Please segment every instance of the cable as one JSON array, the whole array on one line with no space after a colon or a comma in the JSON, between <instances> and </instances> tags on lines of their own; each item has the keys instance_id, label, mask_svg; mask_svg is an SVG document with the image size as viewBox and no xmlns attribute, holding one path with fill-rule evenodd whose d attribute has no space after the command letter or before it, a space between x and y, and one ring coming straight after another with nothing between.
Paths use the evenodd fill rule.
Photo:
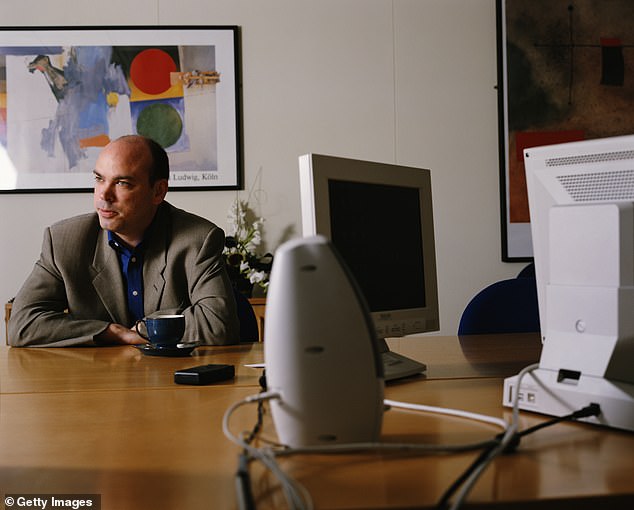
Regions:
<instances>
[{"instance_id":1,"label":"cable","mask_svg":"<svg viewBox=\"0 0 634 510\"><path fill-rule=\"evenodd\" d=\"M488 465L514 441L518 427L519 421L519 392L516 390L513 401L513 406L512 419L510 424L502 435L498 436L496 444L492 445L489 449L484 451L450 487L441 498L438 505L439 508L445 509L451 496L457 491L457 496L453 503L449 508L452 510L459 508L464 500L475 484L479 477ZM521 370L517 377L517 387L519 387L524 376L539 367L537 363L528 366Z\"/></svg>"},{"instance_id":2,"label":"cable","mask_svg":"<svg viewBox=\"0 0 634 510\"><path fill-rule=\"evenodd\" d=\"M594 403L579 410L564 416L555 418L546 422L537 425L516 433L514 437L507 446L503 453L508 453L515 450L519 444L520 438L543 428L565 421L574 420L585 417L600 415L600 406ZM440 509L446 509L449 498L468 477L473 471L486 457L491 451L494 446L493 444L490 448L481 453L463 473L447 490L436 506ZM501 440L502 435L498 436Z\"/></svg>"},{"instance_id":3,"label":"cable","mask_svg":"<svg viewBox=\"0 0 634 510\"><path fill-rule=\"evenodd\" d=\"M249 457L247 452L244 452L239 455L238 468L235 481L236 485L236 490L238 502L238 508L241 510L255 510L255 504L251 488L249 471L248 469Z\"/></svg>"},{"instance_id":4,"label":"cable","mask_svg":"<svg viewBox=\"0 0 634 510\"><path fill-rule=\"evenodd\" d=\"M257 404L257 420L252 430L246 438L245 441L250 444L260 432L263 424L264 410L264 399L258 400Z\"/></svg>"},{"instance_id":5,"label":"cable","mask_svg":"<svg viewBox=\"0 0 634 510\"><path fill-rule=\"evenodd\" d=\"M437 505L439 509L445 509L452 494L464 483L465 485L451 508L455 509L459 507L483 470L499 453L508 453L515 450L519 445L521 437L532 433L549 426L562 422L592 416L597 416L601 412L599 404L594 403L567 415L555 418L521 431L517 431L519 420L519 391L516 390L513 401L513 416L511 425L505 434L499 434L497 444L482 452L463 473L445 492ZM519 389L523 377L537 368L538 363L527 367L518 374L517 383ZM511 435L510 430L514 431Z\"/></svg>"},{"instance_id":6,"label":"cable","mask_svg":"<svg viewBox=\"0 0 634 510\"><path fill-rule=\"evenodd\" d=\"M535 432L546 427L565 421L574 421L581 418L594 416L598 416L601 412L599 404L592 403L587 406L565 416L557 417L524 430L517 433L518 437L524 437L524 436ZM517 444L519 444L518 440Z\"/></svg>"},{"instance_id":7,"label":"cable","mask_svg":"<svg viewBox=\"0 0 634 510\"><path fill-rule=\"evenodd\" d=\"M502 419L494 417L466 411L418 404L405 403L387 399L383 402L389 406L412 410L453 416L475 420L499 426L506 430L508 423Z\"/></svg>"},{"instance_id":8,"label":"cable","mask_svg":"<svg viewBox=\"0 0 634 510\"><path fill-rule=\"evenodd\" d=\"M450 453L464 452L483 449L490 446L493 440L489 440L479 442L451 445L412 444L408 443L387 443L377 442L336 444L328 445L310 446L291 448L287 448L275 452L277 456L287 456L301 454L334 454L368 452L391 452L431 454Z\"/></svg>"},{"instance_id":9,"label":"cable","mask_svg":"<svg viewBox=\"0 0 634 510\"><path fill-rule=\"evenodd\" d=\"M498 443L494 440L452 445L440 445L372 442L313 446L299 448L259 449L249 445L261 429L263 414L262 408L264 401L279 398L279 394L266 391L235 403L227 410L223 419L223 431L226 437L243 448L244 452L239 459L239 467L235 477L239 502L245 510L253 507L248 506L251 500L248 470L248 461L252 458L260 461L279 479L287 500L292 508L309 508L313 505L305 488L286 475L279 467L275 459L276 456L286 456L296 454L331 454L348 452L375 451L434 453L461 452L485 448L488 450ZM459 410L405 403L391 400L384 400L385 405L398 408L449 415L476 420L495 425L507 430L508 426L507 422L497 418ZM238 408L249 403L258 403L258 420L252 431L247 436L239 437L230 432L229 418Z\"/></svg>"},{"instance_id":10,"label":"cable","mask_svg":"<svg viewBox=\"0 0 634 510\"><path fill-rule=\"evenodd\" d=\"M231 416L238 408L248 404L266 400L280 398L279 394L275 392L270 392L266 391L256 395L250 396L231 405L224 413L222 425L223 432L227 438L247 451L254 449L245 440L235 435L230 431L229 424L229 420Z\"/></svg>"},{"instance_id":11,"label":"cable","mask_svg":"<svg viewBox=\"0 0 634 510\"><path fill-rule=\"evenodd\" d=\"M260 449L249 445L261 431L263 419L263 403L268 400L281 398L277 392L265 391L233 404L225 413L223 420L223 431L230 440L241 446L244 450L239 459L239 466L236 476L240 506L244 510L254 509L248 474L248 463L251 458L258 460L277 477L290 507L294 509L312 508L312 501L309 494L303 486L284 473L276 461L276 457L297 454L327 454L369 451L386 451L436 453L461 452L479 449L484 449L461 475L457 478L445 492L439 501L438 508L443 509L458 509L486 467L500 454L512 451L519 445L520 438L543 428L563 421L598 415L601 411L598 404L593 404L565 416L559 417L518 432L519 420L519 390L514 393L511 424L502 419L460 410L407 403L385 399L384 404L391 407L446 415L475 420L501 427L505 430L493 439L482 442L451 445L438 445L371 442L312 446L297 448L284 447ZM252 431L245 437L238 437L231 433L228 421L237 408L250 403L258 403L258 420ZM537 368L539 364L533 364L523 369L517 376L517 387L519 387L524 376ZM450 498L458 493L452 505L448 506Z\"/></svg>"},{"instance_id":12,"label":"cable","mask_svg":"<svg viewBox=\"0 0 634 510\"><path fill-rule=\"evenodd\" d=\"M479 449L484 449L463 473L451 485L445 492L438 503L439 508L446 509L452 495L457 492L457 496L450 509L458 509L482 473L495 457L504 452L511 451L516 448L521 437L545 427L562 421L597 415L601 408L596 404L592 404L567 416L556 418L548 422L537 425L521 432L517 432L519 421L519 391L514 394L512 419L510 424L503 419L460 410L406 403L385 399L384 404L391 407L441 414L475 420L501 427L505 430L493 439L481 442L452 445L438 445L371 442L312 446L297 448L259 449L249 445L261 430L263 415L263 401L280 398L280 394L273 392L263 392L257 395L251 396L233 405L227 410L223 419L223 431L228 438L245 449L245 453L241 455L237 483L240 488L241 500L248 502L248 495L245 491L245 480L249 480L247 465L250 457L263 463L279 480L289 505L295 509L312 508L312 502L305 488L283 472L275 459L276 456L287 456L295 454L321 454L344 453L367 451L390 451L436 453L461 452ZM258 420L252 431L245 439L232 434L229 428L229 418L238 407L254 402L258 402ZM540 365L534 364L523 369L517 376L518 388L524 376Z\"/></svg>"},{"instance_id":13,"label":"cable","mask_svg":"<svg viewBox=\"0 0 634 510\"><path fill-rule=\"evenodd\" d=\"M469 466L450 486L445 492L437 504L437 508L442 509L448 508L447 507L449 499L471 474L486 458L492 451L498 443L493 443L482 452L478 456Z\"/></svg>"},{"instance_id":14,"label":"cable","mask_svg":"<svg viewBox=\"0 0 634 510\"><path fill-rule=\"evenodd\" d=\"M255 504L252 491L248 464L249 465L250 459L248 451L244 450L239 456L238 467L236 474L236 491L238 499L238 508L241 510L255 510ZM264 400L262 399L257 401L257 421L249 435L245 438L245 442L250 444L259 433L263 424L264 409L263 411Z\"/></svg>"},{"instance_id":15,"label":"cable","mask_svg":"<svg viewBox=\"0 0 634 510\"><path fill-rule=\"evenodd\" d=\"M260 461L279 481L290 508L300 510L312 510L312 501L307 491L280 468L276 461L274 452L269 448L263 449L255 448L246 440L231 433L229 426L229 420L231 416L238 408L251 403L280 398L279 393L268 391L244 399L235 403L224 413L222 427L226 437L243 448L246 456ZM239 468L237 474L236 485L239 492L238 498L240 502L244 501L248 502L248 495L245 491L245 473L249 472Z\"/></svg>"},{"instance_id":16,"label":"cable","mask_svg":"<svg viewBox=\"0 0 634 510\"><path fill-rule=\"evenodd\" d=\"M442 445L399 443L367 442L311 446L296 448L285 448L274 451L277 456L286 456L294 454L304 454L317 453L321 454L336 453L347 453L373 450L386 451L415 451L433 453L459 452L480 449L490 446L493 440L487 440L478 442L448 445ZM507 429L508 425L506 421L492 417L458 410L413 404L409 404L385 399L386 404L396 407L455 416L482 421ZM247 404L279 398L279 394L272 392L265 392L247 398L234 404L226 411L223 421L223 431L226 437L236 444L244 448L252 448L245 439L235 436L230 430L228 424L229 418L237 408Z\"/></svg>"},{"instance_id":17,"label":"cable","mask_svg":"<svg viewBox=\"0 0 634 510\"><path fill-rule=\"evenodd\" d=\"M385 451L406 451L436 453L459 452L488 448L498 442L494 439L479 442L453 445L439 445L400 443L357 443L286 449L277 455L286 455L302 453L346 453L372 450ZM505 430L508 428L508 423L502 419L490 416L454 409L407 403L385 399L384 404L391 407L452 416L474 420L498 426Z\"/></svg>"}]
</instances>

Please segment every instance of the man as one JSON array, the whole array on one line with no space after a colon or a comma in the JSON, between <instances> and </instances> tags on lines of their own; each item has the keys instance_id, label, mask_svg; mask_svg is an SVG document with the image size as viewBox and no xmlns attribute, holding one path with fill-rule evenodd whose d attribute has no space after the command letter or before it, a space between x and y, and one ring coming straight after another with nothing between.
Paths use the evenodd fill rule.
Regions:
<instances>
[{"instance_id":1,"label":"man","mask_svg":"<svg viewBox=\"0 0 634 510\"><path fill-rule=\"evenodd\" d=\"M15 299L8 328L10 344L14 346L56 346L138 344L146 342L133 330L136 320L159 311L166 313L183 313L187 319L183 341L211 344L226 344L237 342L239 329L235 302L222 257L225 233L210 221L175 208L164 200L168 188L169 164L166 152L156 143L141 136L126 136L112 142L100 153L95 166L94 206L96 212L64 220L46 229L40 258Z\"/></svg>"}]
</instances>

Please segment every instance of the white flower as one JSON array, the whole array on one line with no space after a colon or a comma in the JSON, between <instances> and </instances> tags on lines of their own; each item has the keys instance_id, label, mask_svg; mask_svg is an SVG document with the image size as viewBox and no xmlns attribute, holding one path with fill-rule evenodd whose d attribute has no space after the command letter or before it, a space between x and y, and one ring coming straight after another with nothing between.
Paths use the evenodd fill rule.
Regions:
<instances>
[{"instance_id":1,"label":"white flower","mask_svg":"<svg viewBox=\"0 0 634 510\"><path fill-rule=\"evenodd\" d=\"M253 271L250 275L249 279L251 283L255 284L258 283L258 284L264 281L267 277L267 275L262 271Z\"/></svg>"},{"instance_id":2,"label":"white flower","mask_svg":"<svg viewBox=\"0 0 634 510\"><path fill-rule=\"evenodd\" d=\"M253 213L248 206L248 202L236 198L229 209L227 217L229 227L227 231L229 237L233 238L229 247L225 247L223 253L227 256L232 255L230 263L232 268L253 284L257 284L264 289L268 288L269 271L251 268L250 262L259 266L262 260L270 255L263 257L257 253L257 248L262 244L262 227L265 220L261 217L253 218Z\"/></svg>"}]
</instances>

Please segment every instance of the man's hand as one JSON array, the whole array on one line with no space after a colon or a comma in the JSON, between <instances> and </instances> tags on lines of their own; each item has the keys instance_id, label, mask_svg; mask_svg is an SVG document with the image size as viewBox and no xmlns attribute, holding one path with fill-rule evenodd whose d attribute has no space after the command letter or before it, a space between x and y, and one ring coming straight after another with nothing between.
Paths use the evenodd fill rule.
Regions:
<instances>
[{"instance_id":1,"label":"man's hand","mask_svg":"<svg viewBox=\"0 0 634 510\"><path fill-rule=\"evenodd\" d=\"M112 323L102 332L94 337L94 341L99 345L122 345L143 344L148 342L138 334L134 328L129 329L119 324Z\"/></svg>"}]
</instances>

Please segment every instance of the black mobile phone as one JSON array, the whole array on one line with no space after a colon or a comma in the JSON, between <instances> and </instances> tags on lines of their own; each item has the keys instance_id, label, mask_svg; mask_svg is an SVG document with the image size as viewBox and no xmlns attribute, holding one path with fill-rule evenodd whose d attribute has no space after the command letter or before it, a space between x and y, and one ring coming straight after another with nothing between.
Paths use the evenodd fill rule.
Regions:
<instances>
[{"instance_id":1,"label":"black mobile phone","mask_svg":"<svg viewBox=\"0 0 634 510\"><path fill-rule=\"evenodd\" d=\"M235 376L235 370L233 365L221 364L209 364L174 371L174 382L178 384L199 385L204 385L231 379Z\"/></svg>"}]
</instances>

